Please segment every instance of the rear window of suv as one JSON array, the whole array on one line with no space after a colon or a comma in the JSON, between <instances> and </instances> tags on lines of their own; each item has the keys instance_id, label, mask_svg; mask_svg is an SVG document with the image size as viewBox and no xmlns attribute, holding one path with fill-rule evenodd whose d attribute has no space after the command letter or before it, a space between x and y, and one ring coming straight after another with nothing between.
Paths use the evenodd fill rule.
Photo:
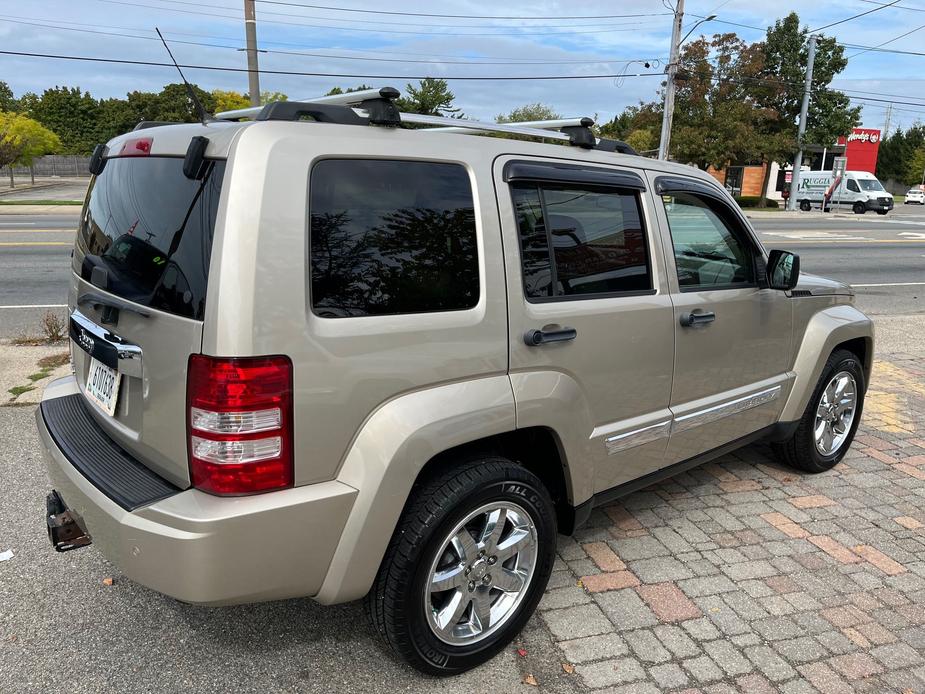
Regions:
<instances>
[{"instance_id":1,"label":"rear window of suv","mask_svg":"<svg viewBox=\"0 0 925 694\"><path fill-rule=\"evenodd\" d=\"M480 294L474 202L469 175L463 165L415 161L332 159L317 162L312 169L309 195L311 302L315 315L332 318L462 310L476 306Z\"/></svg>"},{"instance_id":2,"label":"rear window of suv","mask_svg":"<svg viewBox=\"0 0 925 694\"><path fill-rule=\"evenodd\" d=\"M190 180L183 175L183 158L165 157L109 158L103 171L92 180L78 231L77 252L74 256L74 271L90 282L96 267L98 280L105 275L105 290L131 301L178 315L199 320L203 318L215 221L225 167L225 161L212 160L203 180Z\"/></svg>"}]
</instances>

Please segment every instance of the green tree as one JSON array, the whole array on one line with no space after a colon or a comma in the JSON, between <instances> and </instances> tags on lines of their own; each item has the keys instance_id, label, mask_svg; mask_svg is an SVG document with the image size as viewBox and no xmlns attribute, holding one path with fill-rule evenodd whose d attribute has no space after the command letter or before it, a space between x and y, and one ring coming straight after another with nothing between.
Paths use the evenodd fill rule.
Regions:
<instances>
[{"instance_id":1,"label":"green tree","mask_svg":"<svg viewBox=\"0 0 925 694\"><path fill-rule=\"evenodd\" d=\"M262 91L260 94L260 103L263 105L280 101L287 101L288 97L285 93L273 91Z\"/></svg>"},{"instance_id":2,"label":"green tree","mask_svg":"<svg viewBox=\"0 0 925 694\"><path fill-rule=\"evenodd\" d=\"M98 142L97 131L99 116L99 103L87 92L82 92L79 87L56 87L45 90L33 103L29 103L27 115L35 119L58 135L61 141L61 154L88 154Z\"/></svg>"},{"instance_id":3,"label":"green tree","mask_svg":"<svg viewBox=\"0 0 925 694\"><path fill-rule=\"evenodd\" d=\"M234 91L228 91L216 89L211 92L215 105L215 112L221 112L247 108L251 106L249 97L245 94Z\"/></svg>"},{"instance_id":4,"label":"green tree","mask_svg":"<svg viewBox=\"0 0 925 694\"><path fill-rule=\"evenodd\" d=\"M905 172L904 181L907 185L918 185L922 183L925 178L925 147L918 147L909 159Z\"/></svg>"},{"instance_id":5,"label":"green tree","mask_svg":"<svg viewBox=\"0 0 925 694\"><path fill-rule=\"evenodd\" d=\"M407 96L397 99L397 105L400 111L425 115L463 117L460 109L453 106L454 94L450 91L446 80L427 77L420 81L417 87L409 83L406 88Z\"/></svg>"},{"instance_id":6,"label":"green tree","mask_svg":"<svg viewBox=\"0 0 925 694\"><path fill-rule=\"evenodd\" d=\"M0 80L0 112L13 112L19 110L19 105L12 90L6 82Z\"/></svg>"},{"instance_id":7,"label":"green tree","mask_svg":"<svg viewBox=\"0 0 925 694\"><path fill-rule=\"evenodd\" d=\"M553 108L547 105L537 102L538 103L527 104L516 108L512 110L506 115L501 113L496 117L496 121L500 123L511 123L559 119L562 117Z\"/></svg>"},{"instance_id":8,"label":"green tree","mask_svg":"<svg viewBox=\"0 0 925 694\"><path fill-rule=\"evenodd\" d=\"M876 174L879 179L884 182L892 180L905 183L909 177L908 174L912 161L918 150L925 146L925 125L914 125L906 131L898 130L881 142L879 147ZM912 182L921 182L921 173Z\"/></svg>"},{"instance_id":9,"label":"green tree","mask_svg":"<svg viewBox=\"0 0 925 694\"><path fill-rule=\"evenodd\" d=\"M792 11L787 17L777 20L773 26L768 28L765 41L761 44L764 62L758 81L754 82L753 92L756 100L776 116L767 121L761 134L772 145L766 155L768 161L786 161L796 146L798 120L801 108L808 57L808 28L800 26L799 16ZM820 37L816 43L812 87L804 144L832 145L839 137L848 133L860 122L860 107L852 107L846 94L830 88L831 81L846 68L848 62L844 55L844 48L832 37ZM768 166L762 191L763 198L771 171Z\"/></svg>"},{"instance_id":10,"label":"green tree","mask_svg":"<svg viewBox=\"0 0 925 694\"><path fill-rule=\"evenodd\" d=\"M62 145L57 135L38 122L21 114L0 112L0 167L9 166L10 182L10 188L14 187L13 169L13 164L31 167L35 157L56 151Z\"/></svg>"},{"instance_id":11,"label":"green tree","mask_svg":"<svg viewBox=\"0 0 925 694\"><path fill-rule=\"evenodd\" d=\"M334 87L326 93L326 96L331 96L338 95L371 89L369 85L362 84L355 87L349 87L345 89L338 86Z\"/></svg>"}]
</instances>

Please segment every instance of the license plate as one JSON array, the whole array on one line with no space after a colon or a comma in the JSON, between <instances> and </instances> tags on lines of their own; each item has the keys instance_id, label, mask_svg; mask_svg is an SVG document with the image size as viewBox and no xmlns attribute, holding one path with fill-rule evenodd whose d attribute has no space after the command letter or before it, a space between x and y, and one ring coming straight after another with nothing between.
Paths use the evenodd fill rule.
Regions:
<instances>
[{"instance_id":1,"label":"license plate","mask_svg":"<svg viewBox=\"0 0 925 694\"><path fill-rule=\"evenodd\" d=\"M95 359L91 358L85 389L87 396L111 416L114 416L121 380L121 374Z\"/></svg>"}]
</instances>

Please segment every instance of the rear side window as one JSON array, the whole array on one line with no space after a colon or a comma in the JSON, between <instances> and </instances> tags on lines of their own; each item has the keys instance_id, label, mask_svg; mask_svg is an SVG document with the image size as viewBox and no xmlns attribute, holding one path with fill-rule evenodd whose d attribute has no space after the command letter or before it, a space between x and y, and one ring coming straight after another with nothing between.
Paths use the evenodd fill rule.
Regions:
<instances>
[{"instance_id":1,"label":"rear side window","mask_svg":"<svg viewBox=\"0 0 925 694\"><path fill-rule=\"evenodd\" d=\"M317 315L331 318L461 310L475 306L479 297L479 284L475 214L471 184L466 168L456 164L407 161L331 159L318 162L312 169L309 195L311 298L312 309Z\"/></svg>"},{"instance_id":2,"label":"rear side window","mask_svg":"<svg viewBox=\"0 0 925 694\"><path fill-rule=\"evenodd\" d=\"M512 188L520 238L525 294L528 300L586 298L652 290L652 283L647 246L637 194L632 191L517 183Z\"/></svg>"},{"instance_id":3,"label":"rear side window","mask_svg":"<svg viewBox=\"0 0 925 694\"><path fill-rule=\"evenodd\" d=\"M97 280L106 290L130 301L185 317L202 320L204 312L210 258L216 215L225 168L225 161L212 161L203 180L190 180L182 173L183 159L170 157L131 157L108 159L103 171L91 181L85 207L78 230L77 251L74 255L74 271L89 283L96 269Z\"/></svg>"}]
</instances>

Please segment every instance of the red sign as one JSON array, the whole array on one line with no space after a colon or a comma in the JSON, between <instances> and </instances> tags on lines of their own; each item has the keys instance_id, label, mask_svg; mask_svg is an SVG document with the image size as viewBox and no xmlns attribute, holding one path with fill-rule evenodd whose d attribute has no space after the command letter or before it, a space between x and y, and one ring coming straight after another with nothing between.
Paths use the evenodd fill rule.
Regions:
<instances>
[{"instance_id":1,"label":"red sign","mask_svg":"<svg viewBox=\"0 0 925 694\"><path fill-rule=\"evenodd\" d=\"M845 153L847 160L847 169L854 171L866 171L873 174L875 173L880 141L881 131L876 129L855 128L849 136L838 138L838 144L846 146Z\"/></svg>"}]
</instances>

